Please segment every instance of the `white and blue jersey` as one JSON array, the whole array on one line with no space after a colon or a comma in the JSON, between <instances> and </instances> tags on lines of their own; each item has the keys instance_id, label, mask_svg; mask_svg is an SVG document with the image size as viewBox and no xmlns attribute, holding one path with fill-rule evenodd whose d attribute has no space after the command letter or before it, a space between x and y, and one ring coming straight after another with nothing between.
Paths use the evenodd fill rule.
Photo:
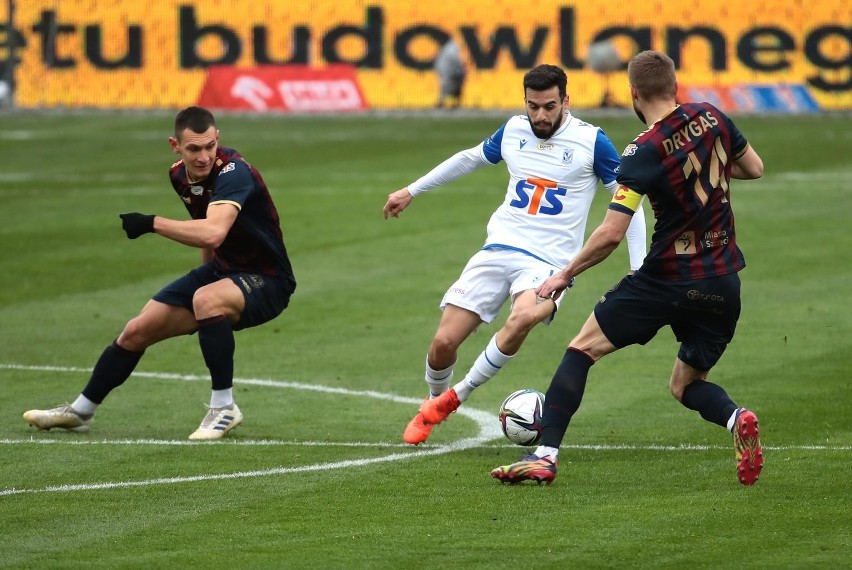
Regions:
<instances>
[{"instance_id":1,"label":"white and blue jersey","mask_svg":"<svg viewBox=\"0 0 852 570\"><path fill-rule=\"evenodd\" d=\"M488 222L485 249L501 247L519 250L561 268L577 254L583 245L588 213L600 179L606 187L614 188L620 162L618 154L602 130L566 113L562 125L548 140L541 140L533 136L527 115L513 117L479 146L482 156L493 165L505 160L510 176L505 200Z\"/></svg>"},{"instance_id":2,"label":"white and blue jersey","mask_svg":"<svg viewBox=\"0 0 852 570\"><path fill-rule=\"evenodd\" d=\"M485 165L495 165L504 160L508 169L509 179L504 203L492 214L487 227L487 236L483 249L505 249L517 251L538 259L558 268L565 267L583 246L589 210L600 180L611 193L615 190L620 161L618 152L603 131L598 127L580 120L566 111L562 125L549 139L539 139L534 135L527 115L512 116L492 135L476 147L462 151L442 163L408 187L412 195L444 184ZM631 269L638 269L645 254L644 216L638 216L627 233Z\"/></svg>"}]
</instances>

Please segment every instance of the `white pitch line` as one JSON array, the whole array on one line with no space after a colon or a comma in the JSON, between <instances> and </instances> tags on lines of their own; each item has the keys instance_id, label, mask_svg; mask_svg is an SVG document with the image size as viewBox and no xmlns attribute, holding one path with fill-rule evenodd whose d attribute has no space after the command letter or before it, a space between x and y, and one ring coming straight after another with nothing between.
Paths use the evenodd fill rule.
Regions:
<instances>
[{"instance_id":1,"label":"white pitch line","mask_svg":"<svg viewBox=\"0 0 852 570\"><path fill-rule=\"evenodd\" d=\"M433 449L416 451L411 453L398 453L381 457L331 462L295 467L280 467L263 470L217 474L165 478L120 482L111 482L96 484L76 484L49 486L37 489L17 489L13 488L0 491L0 497L13 495L52 492L64 492L141 487L157 485L217 480L224 480L329 470L363 466L418 457L443 454L453 451L464 450L481 442L479 437L461 440L452 444Z\"/></svg>"},{"instance_id":2,"label":"white pitch line","mask_svg":"<svg viewBox=\"0 0 852 570\"><path fill-rule=\"evenodd\" d=\"M500 432L492 414L464 406L456 412L473 420L479 426L479 432L476 436L458 441L451 444L432 447L425 444L408 453L395 453L380 457L324 463L295 467L283 467L253 471L93 484L79 484L52 486L35 489L8 489L0 491L0 496L54 492L64 492L124 488L277 475L357 467L418 457L436 455L473 448L506 446L485 446L486 442L500 437ZM378 447L411 447L403 444L356 442L335 443L331 442L293 442L269 440L226 440L218 442L191 442L168 440L128 440L70 441L23 439L18 440L2 439L0 444L17 444L30 443L72 445L276 445ZM419 399L372 391L360 391L303 383L250 378L246 379L235 379L235 383L369 397L407 404L419 404ZM563 445L562 449L606 451L630 450L673 451L687 451L724 450L730 447L682 444L677 446L616 444L612 445ZM89 369L51 366L29 366L5 363L0 363L0 369L63 372L89 372ZM768 450L798 450L849 451L852 446L802 445L798 446L763 447ZM137 372L132 376L190 381L208 380L208 376Z\"/></svg>"},{"instance_id":3,"label":"white pitch line","mask_svg":"<svg viewBox=\"0 0 852 570\"><path fill-rule=\"evenodd\" d=\"M401 396L368 390L360 391L314 384L253 378L234 378L234 383L312 391L335 394L369 397L407 404L420 404L422 399ZM0 363L0 369L7 369L33 371L41 371L71 373L92 373L90 368L47 366L30 366L4 363ZM203 375L145 372L135 372L130 376L137 377L189 381L209 381L209 376Z\"/></svg>"},{"instance_id":4,"label":"white pitch line","mask_svg":"<svg viewBox=\"0 0 852 570\"><path fill-rule=\"evenodd\" d=\"M134 481L52 486L41 488L0 490L0 496L49 492L62 492L150 486L156 485L265 476L356 467L425 456L436 455L472 448L502 436L493 414L469 407L460 409L456 412L473 420L479 428L476 436L433 448L419 448L407 453L395 453L381 457L314 464L297 467L281 467L264 470ZM421 399L406 397L374 391L360 391L312 384L251 378L234 378L235 383L313 391L375 398L398 403L419 404ZM89 369L70 367L42 366L31 366L0 362L0 369L60 372L89 373ZM163 379L174 379L190 381L209 380L208 376L134 372L133 376Z\"/></svg>"}]
</instances>

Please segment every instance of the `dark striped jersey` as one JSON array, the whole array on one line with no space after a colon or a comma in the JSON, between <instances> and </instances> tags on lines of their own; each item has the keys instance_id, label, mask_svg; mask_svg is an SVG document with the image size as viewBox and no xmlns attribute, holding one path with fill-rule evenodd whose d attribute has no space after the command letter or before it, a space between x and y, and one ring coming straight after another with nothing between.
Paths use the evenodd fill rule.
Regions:
<instances>
[{"instance_id":1,"label":"dark striped jersey","mask_svg":"<svg viewBox=\"0 0 852 570\"><path fill-rule=\"evenodd\" d=\"M218 147L214 166L206 179L197 183L188 183L185 166L182 159L171 166L169 174L172 185L193 219L205 219L209 204L222 203L232 204L240 210L222 245L214 249L212 263L222 273L244 272L259 273L284 279L295 289L295 280L284 242L278 213L260 173L242 158L236 150Z\"/></svg>"},{"instance_id":2,"label":"dark striped jersey","mask_svg":"<svg viewBox=\"0 0 852 570\"><path fill-rule=\"evenodd\" d=\"M709 103L690 103L677 106L667 115L638 136L624 149L618 182L619 188L609 208L632 214L633 209L618 202L632 191L647 196L652 206L656 221L650 249L640 271L659 278L678 281L730 274L741 270L745 265L744 258L736 243L734 217L730 202L729 186L732 162L747 151L748 143L729 117Z\"/></svg>"}]
</instances>

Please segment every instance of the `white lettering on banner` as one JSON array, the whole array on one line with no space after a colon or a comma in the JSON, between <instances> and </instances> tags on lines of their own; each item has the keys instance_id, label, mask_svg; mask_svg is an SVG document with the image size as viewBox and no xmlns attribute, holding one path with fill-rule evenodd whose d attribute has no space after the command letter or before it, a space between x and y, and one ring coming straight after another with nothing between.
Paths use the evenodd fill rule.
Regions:
<instances>
[{"instance_id":1,"label":"white lettering on banner","mask_svg":"<svg viewBox=\"0 0 852 570\"><path fill-rule=\"evenodd\" d=\"M353 67L349 66L330 66L320 69L314 69L303 66L266 66L250 69L227 66L212 66L208 71L208 75L198 99L198 104L205 107L248 110L261 113L273 111L312 112L337 112L353 111L368 108Z\"/></svg>"},{"instance_id":2,"label":"white lettering on banner","mask_svg":"<svg viewBox=\"0 0 852 570\"><path fill-rule=\"evenodd\" d=\"M363 104L357 88L353 82L348 80L285 80L278 83L278 89L287 108L298 111L348 110L361 108Z\"/></svg>"},{"instance_id":3,"label":"white lettering on banner","mask_svg":"<svg viewBox=\"0 0 852 570\"><path fill-rule=\"evenodd\" d=\"M230 91L231 97L245 100L254 110L261 111L266 111L268 107L266 100L270 99L274 95L274 91L262 80L249 75L241 75L235 81Z\"/></svg>"}]
</instances>

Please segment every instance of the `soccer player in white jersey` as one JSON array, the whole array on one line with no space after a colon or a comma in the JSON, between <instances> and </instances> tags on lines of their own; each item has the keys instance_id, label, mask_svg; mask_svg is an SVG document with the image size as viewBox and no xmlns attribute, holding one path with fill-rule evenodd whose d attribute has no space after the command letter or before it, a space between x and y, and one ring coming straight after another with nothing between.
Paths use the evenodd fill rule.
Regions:
<instances>
[{"instance_id":1,"label":"soccer player in white jersey","mask_svg":"<svg viewBox=\"0 0 852 570\"><path fill-rule=\"evenodd\" d=\"M489 220L485 245L470 259L457 281L451 285L441 301L442 316L426 356L425 377L430 393L403 433L404 442L417 445L427 440L434 426L446 419L478 387L494 376L518 351L531 330L540 322L551 322L561 299L539 298L534 291L545 279L565 266L582 247L590 206L600 181L613 194L620 160L614 146L600 128L575 118L568 109L567 76L559 67L545 64L528 71L523 80L526 114L510 117L495 133L474 148L460 151L405 188L389 194L383 217L398 217L418 194L464 176L483 166L505 161L510 175L505 199ZM492 322L507 299L511 299L511 312L501 329L494 335L462 380L450 387L459 346L482 323ZM646 254L645 220L640 207L626 232L631 271L639 268Z\"/></svg>"}]
</instances>

